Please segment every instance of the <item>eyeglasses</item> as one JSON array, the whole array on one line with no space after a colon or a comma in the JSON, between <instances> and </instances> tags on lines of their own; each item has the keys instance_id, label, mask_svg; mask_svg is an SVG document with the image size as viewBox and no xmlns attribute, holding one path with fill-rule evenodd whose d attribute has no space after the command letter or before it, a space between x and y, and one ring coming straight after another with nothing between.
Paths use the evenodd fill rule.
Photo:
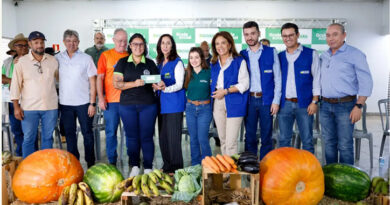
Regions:
<instances>
[{"instance_id":1,"label":"eyeglasses","mask_svg":"<svg viewBox=\"0 0 390 205\"><path fill-rule=\"evenodd\" d=\"M41 64L42 63L38 62L33 65L36 66L38 69L38 73L42 74L43 73L42 69Z\"/></svg>"},{"instance_id":2,"label":"eyeglasses","mask_svg":"<svg viewBox=\"0 0 390 205\"><path fill-rule=\"evenodd\" d=\"M291 34L289 35L282 35L283 40L284 39L292 38L296 35L295 34Z\"/></svg>"},{"instance_id":3,"label":"eyeglasses","mask_svg":"<svg viewBox=\"0 0 390 205\"><path fill-rule=\"evenodd\" d=\"M131 43L132 46L137 47L143 47L144 45L144 43Z\"/></svg>"},{"instance_id":4,"label":"eyeglasses","mask_svg":"<svg viewBox=\"0 0 390 205\"><path fill-rule=\"evenodd\" d=\"M25 47L23 48L28 48L28 44L16 44L13 46L22 48Z\"/></svg>"}]
</instances>

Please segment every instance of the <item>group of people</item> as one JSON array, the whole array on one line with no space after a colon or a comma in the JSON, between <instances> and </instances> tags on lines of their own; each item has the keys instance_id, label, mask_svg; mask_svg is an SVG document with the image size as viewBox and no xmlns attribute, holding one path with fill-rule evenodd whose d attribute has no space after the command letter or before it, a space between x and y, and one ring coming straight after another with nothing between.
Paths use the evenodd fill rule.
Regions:
<instances>
[{"instance_id":1,"label":"group of people","mask_svg":"<svg viewBox=\"0 0 390 205\"><path fill-rule=\"evenodd\" d=\"M361 117L363 105L372 91L373 82L365 56L361 51L345 43L346 33L343 25L336 23L329 25L325 36L330 49L319 55L316 51L299 43L299 30L297 24L287 23L281 27L281 35L287 50L278 53L275 48L259 43L260 32L257 22L249 21L243 25L243 35L248 47L240 52L236 50L233 38L229 32L221 31L215 34L211 42L211 55L206 41L199 47L191 48L188 55L189 64L185 67L177 52L175 40L170 34L161 35L157 44L157 57L154 61L148 57L148 45L143 35L136 33L129 38L125 29L116 29L113 36L114 48L108 50L104 45L104 33L95 33L95 45L84 52L79 50L79 34L73 30L65 30L63 39L66 50L53 57L44 53L45 35L36 31L31 33L27 39L21 38L11 42L10 48L16 50L18 56L9 64L3 64L3 84L10 84L10 121L21 121L21 136L14 131L18 150L26 157L36 150L34 146L39 120L42 126L41 149L52 147L52 134L58 118L58 105L66 136L67 150L79 158L77 147L76 122L78 117L84 139L85 157L88 167L95 163L92 127L92 120L96 110L96 98L105 120L106 148L109 164L117 165L117 128L122 119L126 138L127 152L131 168L130 177L140 174L142 150L144 174L152 170L155 149L153 141L155 123L158 118L159 143L163 161L163 171L169 173L184 167L181 147L183 116L184 111L190 137L191 165L200 164L204 157L212 155L209 139L210 123L214 120L217 130L222 154L232 155L238 153L238 135L243 121L245 125L245 150L257 154L259 141L257 131L259 127L261 140L260 160L272 149L273 117L277 114L280 132L279 143L280 147L291 146L294 123L296 121L304 149L314 153L313 138L313 116L319 108L319 113L327 163L339 162L353 164L353 126ZM54 86L59 79L59 103ZM146 81L145 76L159 77L153 82Z\"/></svg>"}]
</instances>

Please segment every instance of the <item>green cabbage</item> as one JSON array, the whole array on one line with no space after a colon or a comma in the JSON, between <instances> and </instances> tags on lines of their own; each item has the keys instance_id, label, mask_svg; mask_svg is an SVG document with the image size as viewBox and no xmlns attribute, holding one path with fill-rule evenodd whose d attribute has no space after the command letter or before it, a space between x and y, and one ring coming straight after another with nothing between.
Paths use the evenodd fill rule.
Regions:
<instances>
[{"instance_id":1,"label":"green cabbage","mask_svg":"<svg viewBox=\"0 0 390 205\"><path fill-rule=\"evenodd\" d=\"M196 191L192 178L190 175L186 175L182 177L181 178L179 182L178 189L181 192L187 192L192 193Z\"/></svg>"}]
</instances>

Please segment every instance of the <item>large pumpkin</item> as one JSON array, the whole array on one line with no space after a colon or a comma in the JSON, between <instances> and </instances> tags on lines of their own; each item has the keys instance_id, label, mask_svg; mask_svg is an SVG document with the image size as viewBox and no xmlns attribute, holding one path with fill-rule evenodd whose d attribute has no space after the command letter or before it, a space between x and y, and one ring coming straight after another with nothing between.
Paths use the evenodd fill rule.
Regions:
<instances>
[{"instance_id":1,"label":"large pumpkin","mask_svg":"<svg viewBox=\"0 0 390 205\"><path fill-rule=\"evenodd\" d=\"M56 149L44 149L36 152L30 155L21 162L14 174L12 183L12 187L16 197L22 201L29 203L46 203L52 201L57 201L64 187L71 185L73 183L77 183L82 180L84 171L76 157L67 151Z\"/></svg>"},{"instance_id":2,"label":"large pumpkin","mask_svg":"<svg viewBox=\"0 0 390 205\"><path fill-rule=\"evenodd\" d=\"M321 165L314 155L310 152L289 147L283 147L270 152L264 157L260 163L260 179L261 187L260 192L262 199L267 205L271 204L306 205L317 204L323 198L324 192L324 176Z\"/></svg>"}]
</instances>

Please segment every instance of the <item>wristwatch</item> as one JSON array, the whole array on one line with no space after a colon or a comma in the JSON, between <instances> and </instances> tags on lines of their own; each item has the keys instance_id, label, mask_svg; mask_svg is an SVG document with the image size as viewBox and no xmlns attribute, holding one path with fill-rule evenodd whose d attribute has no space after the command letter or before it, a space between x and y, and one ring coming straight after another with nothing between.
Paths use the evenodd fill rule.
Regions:
<instances>
[{"instance_id":1,"label":"wristwatch","mask_svg":"<svg viewBox=\"0 0 390 205\"><path fill-rule=\"evenodd\" d=\"M96 103L89 103L89 105L93 105L91 106L96 107Z\"/></svg>"},{"instance_id":2,"label":"wristwatch","mask_svg":"<svg viewBox=\"0 0 390 205\"><path fill-rule=\"evenodd\" d=\"M355 106L359 108L360 109L362 109L363 105L363 104L356 103Z\"/></svg>"},{"instance_id":3,"label":"wristwatch","mask_svg":"<svg viewBox=\"0 0 390 205\"><path fill-rule=\"evenodd\" d=\"M313 100L312 99L312 103L316 104L317 105L319 101Z\"/></svg>"}]
</instances>

